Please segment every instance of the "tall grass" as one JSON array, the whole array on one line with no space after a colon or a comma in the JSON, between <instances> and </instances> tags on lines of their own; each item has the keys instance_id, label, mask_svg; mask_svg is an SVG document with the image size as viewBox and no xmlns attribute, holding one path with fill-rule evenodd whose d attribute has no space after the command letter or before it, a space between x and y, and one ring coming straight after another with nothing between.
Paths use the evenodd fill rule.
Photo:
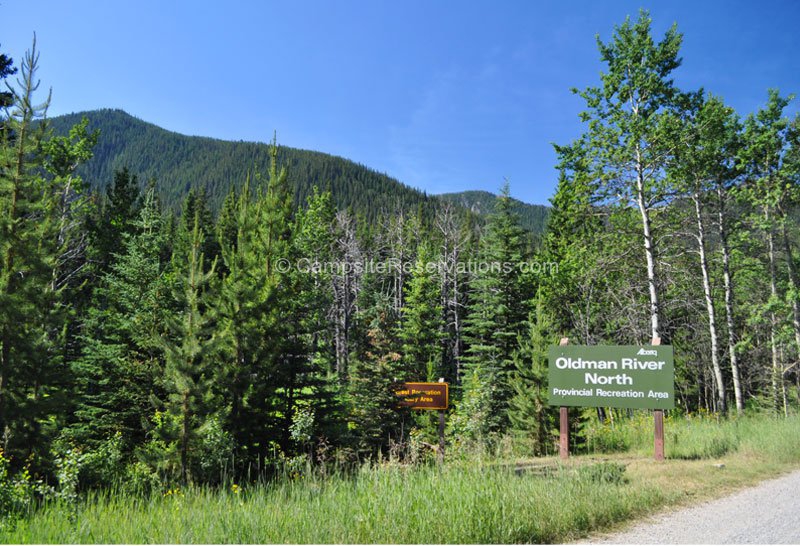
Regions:
<instances>
[{"instance_id":1,"label":"tall grass","mask_svg":"<svg viewBox=\"0 0 800 546\"><path fill-rule=\"evenodd\" d=\"M599 472L574 472L564 469L547 478L495 466L429 468L365 467L352 477L307 478L233 490L193 489L144 498L103 494L89 498L80 510L75 525L70 523L67 506L52 504L29 519L19 523L15 531L0 536L1 542L30 543L144 543L210 543L501 543L558 541L632 516L665 499L659 491L634 487L617 480L598 479Z\"/></svg>"},{"instance_id":2,"label":"tall grass","mask_svg":"<svg viewBox=\"0 0 800 546\"><path fill-rule=\"evenodd\" d=\"M688 460L715 459L743 449L768 454L785 462L797 459L800 445L800 420L796 416L788 419L763 415L748 415L740 417L721 418L712 414L679 415L674 414L666 416L664 424L665 452L667 458ZM644 456L653 453L653 413L644 411L635 413L633 417L612 422L590 424L585 430L586 444L590 453L624 452Z\"/></svg>"},{"instance_id":3,"label":"tall grass","mask_svg":"<svg viewBox=\"0 0 800 546\"><path fill-rule=\"evenodd\" d=\"M601 463L573 460L574 466L560 466L548 460L550 473L525 472L513 465L488 464L485 460L451 462L443 467L429 466L406 467L395 464L369 464L352 473L323 476L311 473L251 486L229 485L223 489L193 488L143 496L122 492L94 492L75 506L54 500L18 522L14 528L0 529L0 543L522 543L562 542L653 510L658 506L685 498L680 484L653 478L666 471L679 475L690 468L694 479L726 480L723 474L707 472L700 458L729 457L740 468L761 464L773 471L800 463L800 418L778 419L751 417L717 422L709 417L670 417L666 424L667 455L673 460L665 466L652 463L652 419L640 418L614 432L625 438L632 453L641 452L646 464L634 463L628 478L622 462ZM705 481L694 486L706 488Z\"/></svg>"}]
</instances>

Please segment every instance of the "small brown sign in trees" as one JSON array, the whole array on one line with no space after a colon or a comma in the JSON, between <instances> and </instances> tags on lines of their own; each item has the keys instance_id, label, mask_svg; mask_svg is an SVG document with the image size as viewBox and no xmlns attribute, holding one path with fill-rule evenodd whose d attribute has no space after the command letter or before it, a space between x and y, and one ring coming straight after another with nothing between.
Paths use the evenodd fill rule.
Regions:
<instances>
[{"instance_id":1,"label":"small brown sign in trees","mask_svg":"<svg viewBox=\"0 0 800 546\"><path fill-rule=\"evenodd\" d=\"M441 380L435 383L409 382L397 383L393 388L393 392L398 398L398 406L418 410L439 410L439 424L438 431L439 435L438 458L440 463L444 463L445 441L445 412L448 408L449 398L449 384Z\"/></svg>"},{"instance_id":2,"label":"small brown sign in trees","mask_svg":"<svg viewBox=\"0 0 800 546\"><path fill-rule=\"evenodd\" d=\"M394 390L395 395L399 398L398 405L401 407L407 407L411 409L426 410L445 410L448 408L449 394L448 384L443 382L433 383L424 383L404 382L396 385Z\"/></svg>"}]
</instances>

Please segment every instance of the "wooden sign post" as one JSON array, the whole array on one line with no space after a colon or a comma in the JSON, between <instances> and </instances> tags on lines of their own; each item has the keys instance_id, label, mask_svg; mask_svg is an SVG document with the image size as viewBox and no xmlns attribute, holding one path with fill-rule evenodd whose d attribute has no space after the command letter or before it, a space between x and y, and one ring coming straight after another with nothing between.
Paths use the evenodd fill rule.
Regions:
<instances>
[{"instance_id":1,"label":"wooden sign post","mask_svg":"<svg viewBox=\"0 0 800 546\"><path fill-rule=\"evenodd\" d=\"M560 435L559 446L559 455L562 460L567 460L569 457L569 411L567 406L561 406L559 414ZM561 339L559 345L564 346L568 344L569 341L567 337Z\"/></svg>"},{"instance_id":2,"label":"wooden sign post","mask_svg":"<svg viewBox=\"0 0 800 546\"><path fill-rule=\"evenodd\" d=\"M664 431L663 422L664 412L660 409L656 409L654 412L654 457L656 461L664 461L665 458L664 453ZM652 346L661 346L661 337L656 337L652 339Z\"/></svg>"}]
</instances>

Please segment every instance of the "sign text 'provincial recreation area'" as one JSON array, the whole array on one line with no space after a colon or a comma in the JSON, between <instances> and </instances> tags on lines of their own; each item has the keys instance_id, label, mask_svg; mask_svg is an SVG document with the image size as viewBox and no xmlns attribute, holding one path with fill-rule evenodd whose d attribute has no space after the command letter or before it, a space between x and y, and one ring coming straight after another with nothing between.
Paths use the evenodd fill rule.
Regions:
<instances>
[{"instance_id":1,"label":"sign text 'provincial recreation area'","mask_svg":"<svg viewBox=\"0 0 800 546\"><path fill-rule=\"evenodd\" d=\"M642 409L671 409L675 406L674 389L674 364L672 347L667 345L623 346L551 346L549 353L548 376L548 402L552 406L612 407Z\"/></svg>"}]
</instances>

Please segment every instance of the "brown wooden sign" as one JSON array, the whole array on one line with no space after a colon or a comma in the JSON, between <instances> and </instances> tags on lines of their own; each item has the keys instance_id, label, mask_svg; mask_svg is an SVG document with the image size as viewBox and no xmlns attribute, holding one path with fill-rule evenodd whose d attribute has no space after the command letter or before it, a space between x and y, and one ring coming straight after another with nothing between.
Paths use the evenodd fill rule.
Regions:
<instances>
[{"instance_id":1,"label":"brown wooden sign","mask_svg":"<svg viewBox=\"0 0 800 546\"><path fill-rule=\"evenodd\" d=\"M399 398L398 405L401 407L407 407L412 409L429 410L445 410L448 408L449 394L449 385L443 382L429 383L403 382L394 386L394 394Z\"/></svg>"}]
</instances>

